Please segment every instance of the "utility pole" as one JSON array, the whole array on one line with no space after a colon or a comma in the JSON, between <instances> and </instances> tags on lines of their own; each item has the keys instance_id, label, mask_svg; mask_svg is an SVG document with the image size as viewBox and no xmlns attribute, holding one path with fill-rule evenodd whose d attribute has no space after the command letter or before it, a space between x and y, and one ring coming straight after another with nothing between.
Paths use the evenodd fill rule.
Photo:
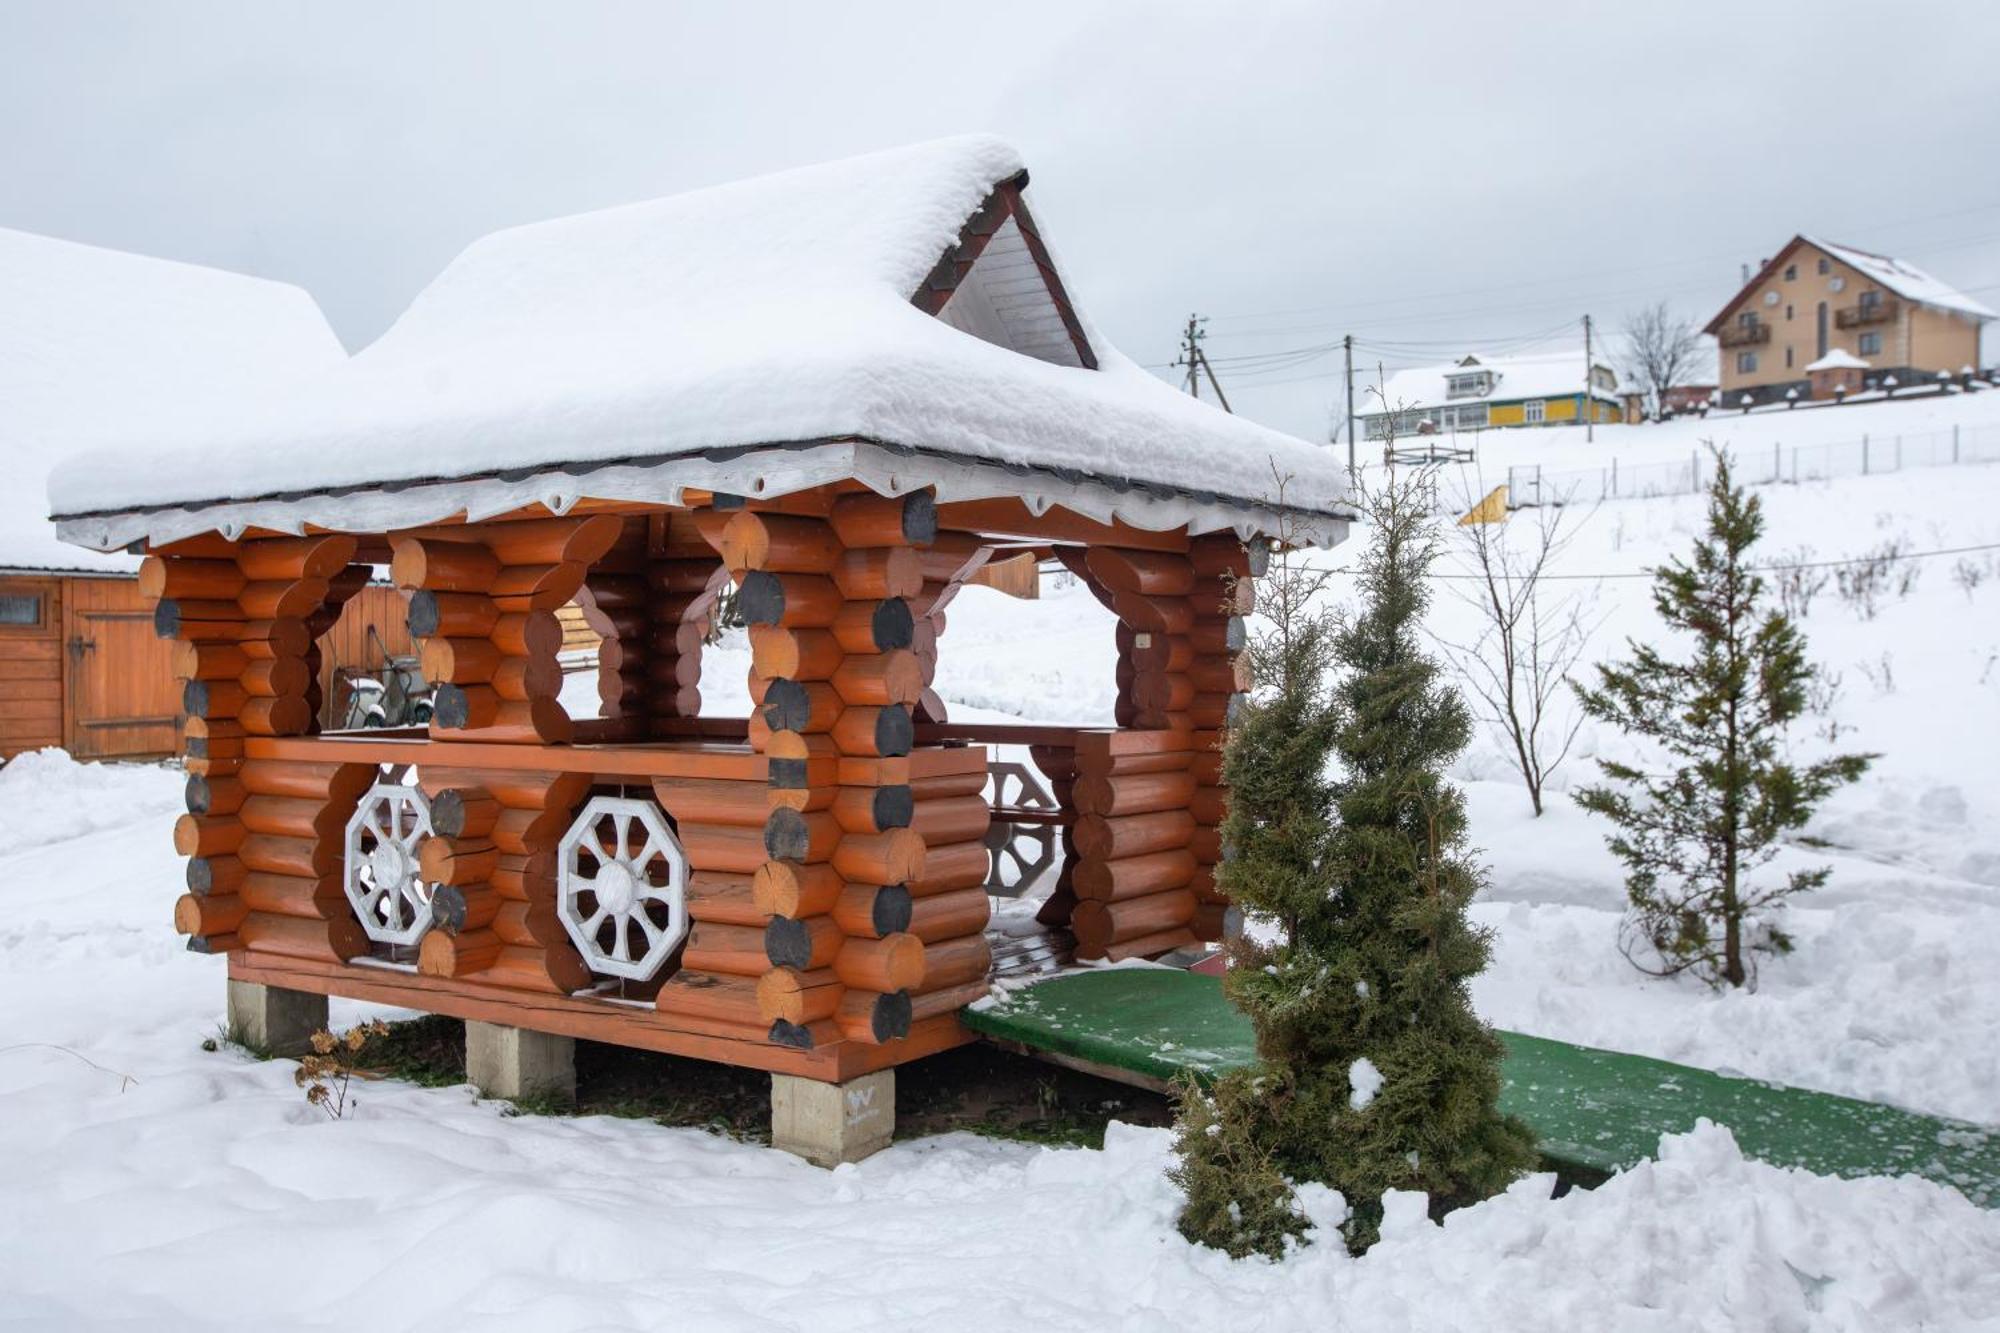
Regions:
<instances>
[{"instance_id":1,"label":"utility pole","mask_svg":"<svg viewBox=\"0 0 2000 1333\"><path fill-rule=\"evenodd\" d=\"M1586 443L1594 442L1595 399L1594 394L1594 361L1592 347L1592 318L1587 313L1583 318L1586 358L1585 392L1583 402L1586 424Z\"/></svg>"},{"instance_id":2,"label":"utility pole","mask_svg":"<svg viewBox=\"0 0 2000 1333\"><path fill-rule=\"evenodd\" d=\"M1343 337L1345 364L1346 425L1349 473L1353 473L1356 466L1355 423L1354 408L1353 367L1353 336L1349 334Z\"/></svg>"},{"instance_id":3,"label":"utility pole","mask_svg":"<svg viewBox=\"0 0 2000 1333\"><path fill-rule=\"evenodd\" d=\"M1225 411L1234 413L1200 344L1205 337L1205 320L1191 313L1185 330L1180 354L1173 365L1187 367L1185 384L1189 393L1198 399L1200 395L1200 376L1205 374L1220 404Z\"/></svg>"}]
</instances>

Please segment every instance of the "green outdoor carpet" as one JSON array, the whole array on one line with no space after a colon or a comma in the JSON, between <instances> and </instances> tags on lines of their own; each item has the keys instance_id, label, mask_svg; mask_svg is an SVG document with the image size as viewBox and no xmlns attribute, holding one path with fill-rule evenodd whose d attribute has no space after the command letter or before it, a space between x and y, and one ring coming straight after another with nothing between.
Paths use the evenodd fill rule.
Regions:
<instances>
[{"instance_id":1,"label":"green outdoor carpet","mask_svg":"<svg viewBox=\"0 0 2000 1333\"><path fill-rule=\"evenodd\" d=\"M1656 1152L1660 1134L1686 1132L1703 1116L1730 1128L1746 1155L1771 1164L1845 1177L1910 1173L1956 1187L1980 1207L2000 1207L2000 1128L1925 1116L1849 1098L1718 1074L1658 1060L1501 1032L1507 1050L1501 1106L1533 1126L1550 1161L1591 1174L1635 1165ZM1173 969L1126 967L1074 973L1031 984L961 1015L968 1026L988 1036L1167 1082L1186 1070L1207 1079L1255 1058L1250 1022L1225 999L1218 978Z\"/></svg>"}]
</instances>

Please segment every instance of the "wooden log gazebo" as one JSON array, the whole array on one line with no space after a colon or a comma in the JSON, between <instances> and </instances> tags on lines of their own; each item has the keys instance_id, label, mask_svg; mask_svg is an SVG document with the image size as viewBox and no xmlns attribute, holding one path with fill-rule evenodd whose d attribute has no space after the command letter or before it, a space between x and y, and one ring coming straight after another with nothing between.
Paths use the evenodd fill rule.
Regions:
<instances>
[{"instance_id":1,"label":"wooden log gazebo","mask_svg":"<svg viewBox=\"0 0 2000 1333\"><path fill-rule=\"evenodd\" d=\"M502 1095L573 1083L568 1044L582 1037L771 1071L776 1142L821 1161L856 1157L888 1140L895 1066L972 1039L955 1015L989 988L989 747L1023 743L1049 781L1056 809L1000 813L1057 825L1068 861L1039 918L1084 960L1149 957L1224 935L1219 738L1246 683L1240 656L1255 578L1273 535L1330 544L1345 532L1341 481L1328 454L1183 396L1105 346L1079 317L1027 206L1022 162L1006 144L981 137L935 143L492 235L462 254L381 340L321 379L217 417L164 421L124 454L80 460L50 483L61 535L76 544L146 551L143 579L184 689L187 810L174 831L188 881L173 917L194 951L227 955L233 1023L267 1045L295 1042L333 994L465 1018L473 1081ZM953 726L931 684L953 595L989 561L1026 552L1071 570L1116 618L1119 693L1115 728ZM323 733L310 704L312 635L350 589L383 568L403 592L437 710L422 731ZM750 642L749 718L704 717L700 681L714 605L731 587ZM559 700L557 608L575 599L601 635L598 717L572 717Z\"/></svg>"}]
</instances>

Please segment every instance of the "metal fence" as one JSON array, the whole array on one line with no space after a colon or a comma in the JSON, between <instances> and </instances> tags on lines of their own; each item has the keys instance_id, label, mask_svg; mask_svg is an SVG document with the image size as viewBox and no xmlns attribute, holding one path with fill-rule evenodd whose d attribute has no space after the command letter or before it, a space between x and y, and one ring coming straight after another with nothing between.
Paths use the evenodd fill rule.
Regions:
<instances>
[{"instance_id":1,"label":"metal fence","mask_svg":"<svg viewBox=\"0 0 2000 1333\"><path fill-rule=\"evenodd\" d=\"M1819 444L1736 447L1728 451L1739 482L1763 485L1897 472L1905 469L2000 462L2000 425L1954 426L1934 431L1866 434L1855 440ZM1595 469L1549 469L1532 463L1508 468L1509 507L1698 494L1712 477L1712 463L1705 450L1696 449L1686 459L1627 465L1614 456Z\"/></svg>"}]
</instances>

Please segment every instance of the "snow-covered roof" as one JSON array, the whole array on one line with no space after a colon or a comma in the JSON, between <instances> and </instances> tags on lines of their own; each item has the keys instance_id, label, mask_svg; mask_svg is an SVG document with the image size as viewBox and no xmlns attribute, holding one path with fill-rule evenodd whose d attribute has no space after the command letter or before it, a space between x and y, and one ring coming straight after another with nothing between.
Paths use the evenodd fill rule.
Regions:
<instances>
[{"instance_id":1,"label":"snow-covered roof","mask_svg":"<svg viewBox=\"0 0 2000 1333\"><path fill-rule=\"evenodd\" d=\"M1898 259L1827 242L1805 235L1804 240L1839 261L1863 273L1883 287L1907 300L1984 319L1996 318L1994 311L1926 272Z\"/></svg>"},{"instance_id":2,"label":"snow-covered roof","mask_svg":"<svg viewBox=\"0 0 2000 1333\"><path fill-rule=\"evenodd\" d=\"M473 519L540 501L561 512L582 496L674 502L685 488L769 497L855 475L885 493L936 485L940 501L1009 494L1157 529L1191 523L1197 530L1268 525L1275 473L1288 476L1286 507L1330 515L1343 512L1344 484L1332 454L1185 396L1113 350L1079 315L1019 191L1026 183L1020 154L997 138L970 137L930 143L495 233L460 254L377 343L284 396L247 395L228 410L161 422L54 476L50 494L69 538L94 545L254 526L294 530L304 523L378 531L464 512Z\"/></svg>"},{"instance_id":3,"label":"snow-covered roof","mask_svg":"<svg viewBox=\"0 0 2000 1333\"><path fill-rule=\"evenodd\" d=\"M1869 369L1871 363L1840 348L1836 347L1803 368L1808 372L1842 369Z\"/></svg>"},{"instance_id":4,"label":"snow-covered roof","mask_svg":"<svg viewBox=\"0 0 2000 1333\"><path fill-rule=\"evenodd\" d=\"M177 404L218 406L307 367L336 366L346 354L311 297L295 286L0 228L0 464L7 481L0 489L0 570L128 571L137 567L137 556L86 550L59 541L45 504L46 481L57 464L82 446L144 428L147 420Z\"/></svg>"},{"instance_id":5,"label":"snow-covered roof","mask_svg":"<svg viewBox=\"0 0 2000 1333\"><path fill-rule=\"evenodd\" d=\"M1452 405L1568 397L1583 392L1585 354L1581 347L1566 351L1499 357L1472 355L1444 364L1396 371L1382 386L1379 397L1372 386L1366 391L1367 409L1357 415L1372 416L1391 410L1400 412ZM1449 379L1481 370L1491 372L1486 393L1450 395ZM1619 401L1617 393L1593 387L1593 396L1611 404ZM1607 370L1611 368L1600 359L1596 368Z\"/></svg>"}]
</instances>

